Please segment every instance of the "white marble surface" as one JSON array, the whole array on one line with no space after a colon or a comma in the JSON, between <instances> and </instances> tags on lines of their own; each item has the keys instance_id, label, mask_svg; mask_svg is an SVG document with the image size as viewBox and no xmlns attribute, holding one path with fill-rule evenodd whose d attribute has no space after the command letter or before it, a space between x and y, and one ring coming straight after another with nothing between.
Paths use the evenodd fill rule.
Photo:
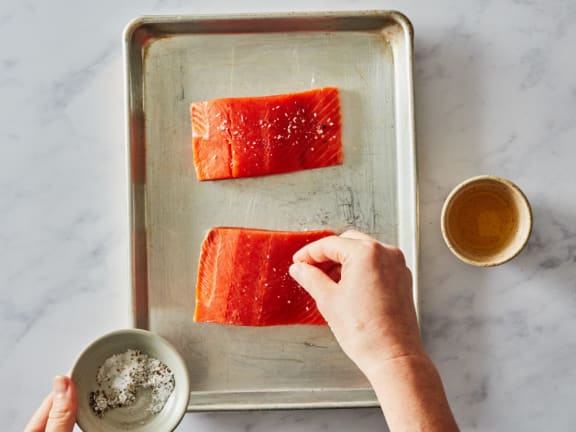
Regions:
<instances>
[{"instance_id":1,"label":"white marble surface","mask_svg":"<svg viewBox=\"0 0 576 432\"><path fill-rule=\"evenodd\" d=\"M421 278L423 327L427 347L440 369L459 423L463 431L575 431L576 367L576 179L576 3L572 0L535 0L341 1L293 0L285 5L257 0L194 2L164 0L78 2L70 0L1 0L0 11L0 293L0 417L3 431L19 431L51 385L52 376L68 371L79 351L97 335L130 325L127 244L121 31L130 18L143 14L267 11L386 8L404 11L417 29L415 80L421 202L422 250ZM439 229L441 203L451 188L463 178L482 173L494 173L511 179L521 185L533 204L535 223L532 239L522 255L503 267L486 270L472 268L458 262L443 244ZM378 409L363 410L204 414L188 414L178 430L259 431L383 431L386 425Z\"/></svg>"}]
</instances>

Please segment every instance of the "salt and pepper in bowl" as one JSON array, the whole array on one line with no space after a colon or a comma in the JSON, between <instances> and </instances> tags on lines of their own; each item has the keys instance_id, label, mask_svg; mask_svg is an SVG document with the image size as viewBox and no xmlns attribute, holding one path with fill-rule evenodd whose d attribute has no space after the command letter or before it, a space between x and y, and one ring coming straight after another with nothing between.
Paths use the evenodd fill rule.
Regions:
<instances>
[{"instance_id":1,"label":"salt and pepper in bowl","mask_svg":"<svg viewBox=\"0 0 576 432\"><path fill-rule=\"evenodd\" d=\"M187 367L177 350L163 338L151 332L137 329L127 329L113 332L103 336L95 341L84 350L74 365L71 376L77 390L78 398L77 422L84 432L113 432L129 430L135 432L170 431L175 429L185 414L188 404L190 391Z\"/></svg>"}]
</instances>

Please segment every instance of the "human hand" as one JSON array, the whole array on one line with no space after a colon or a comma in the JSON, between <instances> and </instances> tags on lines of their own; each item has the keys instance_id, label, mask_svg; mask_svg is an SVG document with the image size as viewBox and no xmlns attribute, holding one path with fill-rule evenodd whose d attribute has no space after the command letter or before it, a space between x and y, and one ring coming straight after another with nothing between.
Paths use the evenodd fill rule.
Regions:
<instances>
[{"instance_id":1,"label":"human hand","mask_svg":"<svg viewBox=\"0 0 576 432\"><path fill-rule=\"evenodd\" d=\"M406 266L403 254L399 249L379 243L368 235L355 231L348 231L339 236L326 237L301 248L293 257L294 263L290 268L290 275L310 293L344 351L366 375L387 361L407 356L425 356L417 321L412 292L412 279L410 271ZM316 264L334 262L334 267L327 272L322 271Z\"/></svg>"},{"instance_id":2,"label":"human hand","mask_svg":"<svg viewBox=\"0 0 576 432\"><path fill-rule=\"evenodd\" d=\"M52 392L46 397L25 428L25 432L69 432L73 431L76 418L77 406L77 396L74 384L69 377L59 376L54 379Z\"/></svg>"}]
</instances>

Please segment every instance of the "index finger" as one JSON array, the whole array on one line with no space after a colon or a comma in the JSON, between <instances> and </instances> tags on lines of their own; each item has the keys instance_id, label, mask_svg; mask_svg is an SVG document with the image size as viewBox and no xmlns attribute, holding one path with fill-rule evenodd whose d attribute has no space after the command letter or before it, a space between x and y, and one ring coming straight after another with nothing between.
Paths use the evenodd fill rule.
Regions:
<instances>
[{"instance_id":1,"label":"index finger","mask_svg":"<svg viewBox=\"0 0 576 432\"><path fill-rule=\"evenodd\" d=\"M332 261L343 265L350 257L352 248L357 240L335 236L328 236L311 243L302 248L293 255L293 262L303 262L311 264L315 264Z\"/></svg>"}]
</instances>

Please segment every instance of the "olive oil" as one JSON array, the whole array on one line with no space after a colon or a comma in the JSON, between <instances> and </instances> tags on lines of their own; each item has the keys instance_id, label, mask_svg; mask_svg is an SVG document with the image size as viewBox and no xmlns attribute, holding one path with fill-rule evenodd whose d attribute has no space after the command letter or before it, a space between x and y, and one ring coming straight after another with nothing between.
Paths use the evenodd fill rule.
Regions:
<instances>
[{"instance_id":1,"label":"olive oil","mask_svg":"<svg viewBox=\"0 0 576 432\"><path fill-rule=\"evenodd\" d=\"M506 249L514 239L518 228L518 211L514 202L514 197L503 188L472 188L457 196L452 205L452 214L450 219L452 240L462 249L469 251L477 256L492 256L497 255Z\"/></svg>"}]
</instances>

